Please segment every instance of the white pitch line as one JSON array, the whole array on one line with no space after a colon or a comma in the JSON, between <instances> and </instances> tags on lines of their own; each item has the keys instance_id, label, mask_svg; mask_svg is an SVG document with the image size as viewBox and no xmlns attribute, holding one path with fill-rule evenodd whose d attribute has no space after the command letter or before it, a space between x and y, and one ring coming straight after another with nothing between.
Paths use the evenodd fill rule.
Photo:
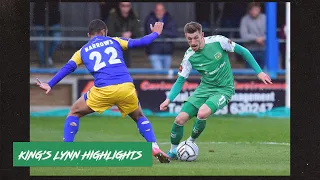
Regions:
<instances>
[{"instance_id":1,"label":"white pitch line","mask_svg":"<svg viewBox=\"0 0 320 180\"><path fill-rule=\"evenodd\" d=\"M258 144L273 145L283 145L290 146L290 143L278 142L196 142L196 144ZM160 142L157 144L172 144L169 142Z\"/></svg>"}]
</instances>

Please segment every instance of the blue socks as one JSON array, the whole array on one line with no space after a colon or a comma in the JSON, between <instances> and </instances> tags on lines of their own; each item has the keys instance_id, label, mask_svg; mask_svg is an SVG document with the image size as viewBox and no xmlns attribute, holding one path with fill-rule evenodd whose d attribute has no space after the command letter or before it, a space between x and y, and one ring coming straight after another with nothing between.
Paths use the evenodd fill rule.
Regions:
<instances>
[{"instance_id":1,"label":"blue socks","mask_svg":"<svg viewBox=\"0 0 320 180\"><path fill-rule=\"evenodd\" d=\"M156 138L154 133L153 130L151 123L146 117L142 117L140 118L139 118L137 122L136 121L137 125L137 126L141 135L144 137L147 142L156 142Z\"/></svg>"},{"instance_id":2,"label":"blue socks","mask_svg":"<svg viewBox=\"0 0 320 180\"><path fill-rule=\"evenodd\" d=\"M74 116L68 116L66 119L64 126L64 142L73 142L76 134L78 132L79 126L79 118ZM145 117L140 117L136 123L140 133L145 139L148 142L156 142L156 138L150 121Z\"/></svg>"},{"instance_id":3,"label":"blue socks","mask_svg":"<svg viewBox=\"0 0 320 180\"><path fill-rule=\"evenodd\" d=\"M78 131L79 127L79 118L74 116L68 116L66 119L64 126L64 142L73 142L75 136Z\"/></svg>"}]
</instances>

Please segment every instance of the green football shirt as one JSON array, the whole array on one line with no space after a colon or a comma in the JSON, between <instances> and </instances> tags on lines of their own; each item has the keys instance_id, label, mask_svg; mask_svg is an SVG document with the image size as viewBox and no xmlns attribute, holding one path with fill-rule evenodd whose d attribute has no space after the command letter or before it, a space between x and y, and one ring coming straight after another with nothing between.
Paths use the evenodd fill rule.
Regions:
<instances>
[{"instance_id":1,"label":"green football shirt","mask_svg":"<svg viewBox=\"0 0 320 180\"><path fill-rule=\"evenodd\" d=\"M228 55L228 52L233 52L236 44L224 36L217 35L213 36L205 37L205 44L204 48L196 52L189 48L186 52L184 56L183 60L179 69L179 75L187 79L192 69L197 70L201 75L201 83L193 94L193 96L200 97L207 97L211 95L216 92L226 93L230 96L234 94L234 78L231 66Z\"/></svg>"}]
</instances>

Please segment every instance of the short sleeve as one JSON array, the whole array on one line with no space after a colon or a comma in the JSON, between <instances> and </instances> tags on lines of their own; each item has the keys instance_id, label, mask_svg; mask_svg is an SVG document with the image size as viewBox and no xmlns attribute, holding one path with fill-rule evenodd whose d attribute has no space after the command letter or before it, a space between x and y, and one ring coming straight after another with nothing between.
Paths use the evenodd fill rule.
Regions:
<instances>
[{"instance_id":1,"label":"short sleeve","mask_svg":"<svg viewBox=\"0 0 320 180\"><path fill-rule=\"evenodd\" d=\"M220 44L223 50L230 52L234 52L234 50L236 43L227 38L223 36L218 36L216 37Z\"/></svg>"},{"instance_id":2,"label":"short sleeve","mask_svg":"<svg viewBox=\"0 0 320 180\"><path fill-rule=\"evenodd\" d=\"M78 50L78 51L74 53L75 54L71 57L70 61L74 61L76 64L78 66L82 64L83 64L83 62L81 56L81 50Z\"/></svg>"},{"instance_id":3,"label":"short sleeve","mask_svg":"<svg viewBox=\"0 0 320 180\"><path fill-rule=\"evenodd\" d=\"M128 48L128 40L123 38L115 37L112 38L117 41L117 43L118 41L123 50L127 50Z\"/></svg>"},{"instance_id":4,"label":"short sleeve","mask_svg":"<svg viewBox=\"0 0 320 180\"><path fill-rule=\"evenodd\" d=\"M217 36L211 36L204 38L206 39L206 43L210 43L219 42L222 49L229 52L234 52L234 48L236 45L236 43L225 37L220 35L215 35Z\"/></svg>"},{"instance_id":5,"label":"short sleeve","mask_svg":"<svg viewBox=\"0 0 320 180\"><path fill-rule=\"evenodd\" d=\"M189 60L189 59L194 53L194 51L188 50L185 54L185 55L181 64L179 68L179 70L178 75L179 75L185 78L189 78L188 77L192 69L192 65Z\"/></svg>"}]
</instances>

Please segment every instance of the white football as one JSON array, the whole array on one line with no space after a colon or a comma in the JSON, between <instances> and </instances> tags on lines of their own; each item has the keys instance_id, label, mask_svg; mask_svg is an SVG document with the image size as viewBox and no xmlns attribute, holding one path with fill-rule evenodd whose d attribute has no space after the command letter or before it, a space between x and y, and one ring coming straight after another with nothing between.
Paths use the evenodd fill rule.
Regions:
<instances>
[{"instance_id":1,"label":"white football","mask_svg":"<svg viewBox=\"0 0 320 180\"><path fill-rule=\"evenodd\" d=\"M179 160L184 161L192 161L196 160L197 157L199 152L198 146L193 142L189 141L184 141L180 143L177 148L177 155Z\"/></svg>"}]
</instances>

